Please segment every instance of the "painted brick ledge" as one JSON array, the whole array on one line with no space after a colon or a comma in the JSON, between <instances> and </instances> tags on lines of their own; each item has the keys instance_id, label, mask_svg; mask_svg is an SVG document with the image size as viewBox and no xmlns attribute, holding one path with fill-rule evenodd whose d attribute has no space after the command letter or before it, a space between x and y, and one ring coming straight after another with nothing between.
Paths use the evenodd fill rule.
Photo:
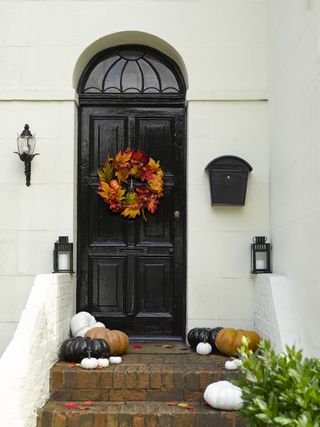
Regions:
<instances>
[{"instance_id":1,"label":"painted brick ledge","mask_svg":"<svg viewBox=\"0 0 320 427\"><path fill-rule=\"evenodd\" d=\"M226 427L245 427L244 423L237 412L229 411L218 411L204 406L198 402L189 402L194 406L195 410L190 410L174 406L168 406L161 402L96 402L85 410L67 409L64 405L65 402L50 401L46 405L39 413L37 427L144 427ZM73 402L75 403L83 407L83 402Z\"/></svg>"}]
</instances>

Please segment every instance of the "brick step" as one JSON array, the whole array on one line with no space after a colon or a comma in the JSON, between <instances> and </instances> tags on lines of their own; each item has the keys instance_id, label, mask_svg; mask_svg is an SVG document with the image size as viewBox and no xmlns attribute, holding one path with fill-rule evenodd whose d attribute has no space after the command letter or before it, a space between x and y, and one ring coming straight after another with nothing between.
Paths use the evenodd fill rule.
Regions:
<instances>
[{"instance_id":1,"label":"brick step","mask_svg":"<svg viewBox=\"0 0 320 427\"><path fill-rule=\"evenodd\" d=\"M224 370L224 365L226 358L222 356L212 355L203 357L190 352L186 354L166 354L164 358L160 355L142 355L130 354L124 355L122 365L111 365L107 368L91 370L86 370L73 364L58 362L51 370L51 398L55 400L131 401L156 401L165 400L202 401L203 393L208 384L221 380L232 380L237 378L238 372Z\"/></svg>"},{"instance_id":2,"label":"brick step","mask_svg":"<svg viewBox=\"0 0 320 427\"><path fill-rule=\"evenodd\" d=\"M95 402L88 406L84 406L83 402L73 402L79 405L81 409L69 409L64 406L66 402L50 400L38 413L37 427L183 427L245 427L244 423L237 412L229 411L218 411L205 406L198 402L190 402L194 408L190 410L175 406L168 406L163 402L157 402L153 401L145 402Z\"/></svg>"}]
</instances>

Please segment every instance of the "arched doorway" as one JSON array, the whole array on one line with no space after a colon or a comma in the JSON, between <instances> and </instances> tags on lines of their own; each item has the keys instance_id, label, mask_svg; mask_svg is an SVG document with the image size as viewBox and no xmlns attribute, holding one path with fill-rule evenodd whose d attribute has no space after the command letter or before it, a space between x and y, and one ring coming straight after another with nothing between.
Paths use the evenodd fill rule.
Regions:
<instances>
[{"instance_id":1,"label":"arched doorway","mask_svg":"<svg viewBox=\"0 0 320 427\"><path fill-rule=\"evenodd\" d=\"M185 85L180 70L170 58L153 49L139 45L125 45L102 51L92 59L82 74L78 88L79 102L78 213L77 311L84 310L90 312L109 328L125 330L133 339L183 339L185 332L186 278L186 159L185 102ZM97 194L98 184L97 169L102 166L107 156L113 156L127 148L143 150L160 163L164 173L164 196L156 213L148 216L146 222L141 218L127 219L110 211Z\"/></svg>"}]
</instances>

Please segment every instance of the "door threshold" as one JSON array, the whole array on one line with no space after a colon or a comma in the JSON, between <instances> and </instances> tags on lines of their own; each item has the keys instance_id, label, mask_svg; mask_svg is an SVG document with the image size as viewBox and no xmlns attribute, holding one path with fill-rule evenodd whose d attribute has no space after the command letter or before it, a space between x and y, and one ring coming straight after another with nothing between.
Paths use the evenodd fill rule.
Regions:
<instances>
[{"instance_id":1,"label":"door threshold","mask_svg":"<svg viewBox=\"0 0 320 427\"><path fill-rule=\"evenodd\" d=\"M136 335L130 336L129 334L129 340L131 343L138 342L179 342L183 343L183 340L181 336L159 336L155 335L151 336L140 336Z\"/></svg>"}]
</instances>

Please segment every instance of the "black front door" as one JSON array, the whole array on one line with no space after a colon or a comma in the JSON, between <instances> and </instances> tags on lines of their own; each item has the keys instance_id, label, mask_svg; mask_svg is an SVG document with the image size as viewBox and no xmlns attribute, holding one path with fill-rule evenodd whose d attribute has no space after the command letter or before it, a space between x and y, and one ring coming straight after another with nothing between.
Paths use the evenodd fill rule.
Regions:
<instances>
[{"instance_id":1,"label":"black front door","mask_svg":"<svg viewBox=\"0 0 320 427\"><path fill-rule=\"evenodd\" d=\"M79 176L78 201L78 249L77 310L88 311L110 328L123 330L133 337L175 338L184 337L185 321L185 288L186 276L185 249L185 223L186 219L185 196L185 109L181 107L144 107L92 106L81 106L80 115ZM164 196L155 215L148 214L146 223L142 218L128 219L112 212L97 193L98 185L97 169L102 167L107 156L114 156L128 147L134 150L140 148L156 160L160 160L160 165L164 172Z\"/></svg>"}]
</instances>

